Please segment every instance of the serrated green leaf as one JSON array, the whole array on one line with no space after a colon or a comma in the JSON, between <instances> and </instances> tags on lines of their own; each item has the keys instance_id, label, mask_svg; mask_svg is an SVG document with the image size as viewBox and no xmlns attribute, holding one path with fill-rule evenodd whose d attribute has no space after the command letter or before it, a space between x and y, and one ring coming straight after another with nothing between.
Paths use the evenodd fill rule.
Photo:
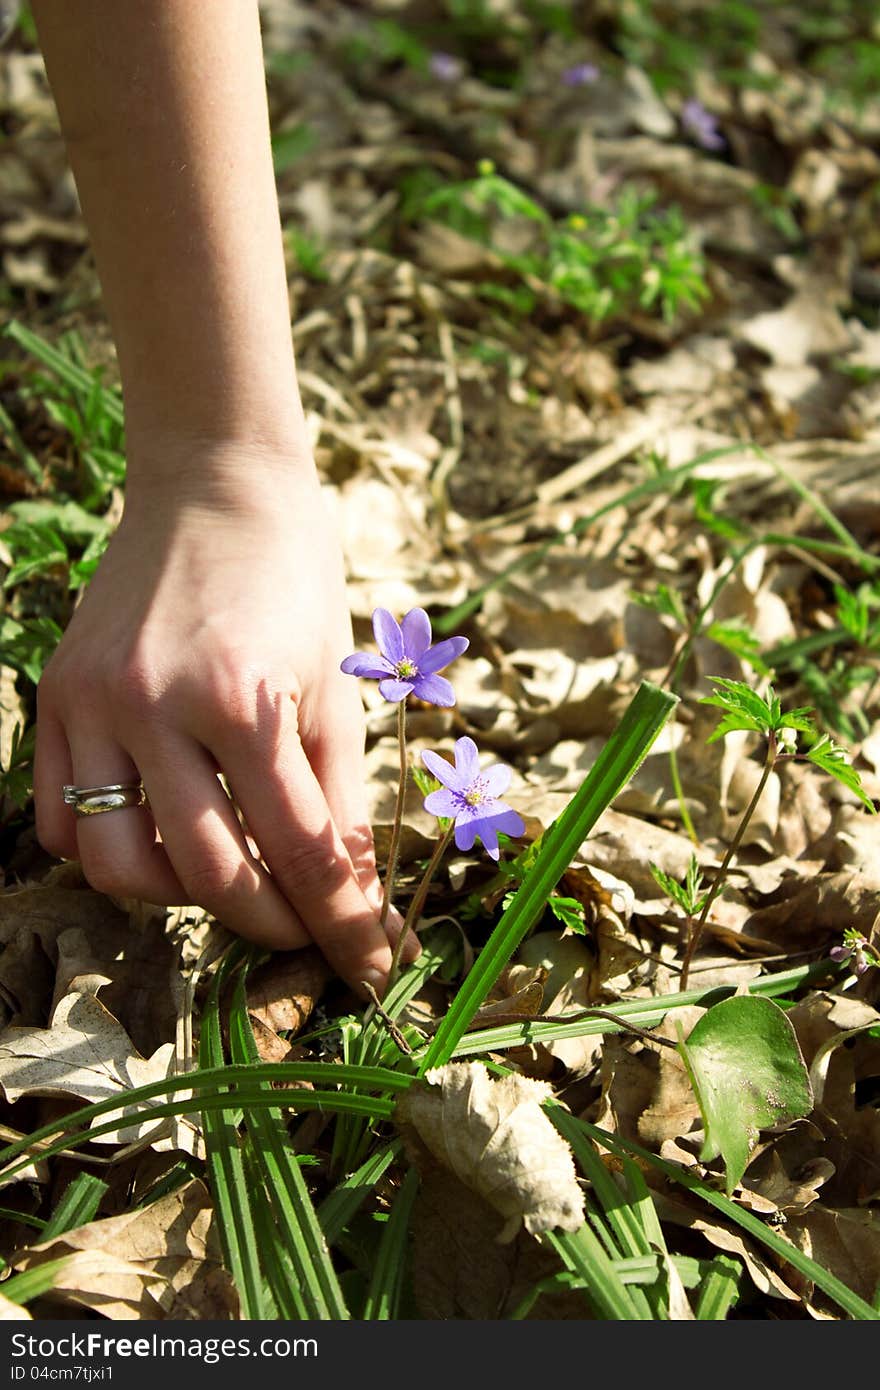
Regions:
<instances>
[{"instance_id":1,"label":"serrated green leaf","mask_svg":"<svg viewBox=\"0 0 880 1390\"><path fill-rule=\"evenodd\" d=\"M811 1113L813 1096L808 1074L792 1025L783 1010L770 1000L751 995L728 999L711 1008L698 1022L686 1041L680 1037L679 1050L687 1067L703 1119L705 1140L700 1156L703 1162L721 1156L725 1165L727 1191L729 1196L741 1179L762 1129L790 1122Z\"/></svg>"},{"instance_id":2,"label":"serrated green leaf","mask_svg":"<svg viewBox=\"0 0 880 1390\"><path fill-rule=\"evenodd\" d=\"M871 813L875 813L875 808L871 800L863 790L859 775L848 760L844 749L838 745L827 735L822 735L807 753L807 759L854 792Z\"/></svg>"}]
</instances>

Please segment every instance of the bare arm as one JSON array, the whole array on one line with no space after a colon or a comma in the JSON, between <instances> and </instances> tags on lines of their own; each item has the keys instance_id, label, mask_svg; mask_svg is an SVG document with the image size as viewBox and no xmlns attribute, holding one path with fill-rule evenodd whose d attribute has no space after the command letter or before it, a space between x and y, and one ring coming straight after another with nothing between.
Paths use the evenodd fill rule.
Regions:
<instances>
[{"instance_id":1,"label":"bare arm","mask_svg":"<svg viewBox=\"0 0 880 1390\"><path fill-rule=\"evenodd\" d=\"M232 929L272 947L296 946L313 937L345 978L382 984L391 956L376 915L379 893L362 781L363 715L356 689L337 669L352 643L338 542L325 513L304 429L294 367L256 0L124 0L35 0L34 10L115 334L126 406L129 475L124 519L40 686L35 787L40 838L56 854L80 858L91 883L107 892L159 902L200 902ZM152 810L131 807L79 820L60 800L60 785L123 782L142 777ZM217 777L223 771L253 838L249 846Z\"/></svg>"}]
</instances>

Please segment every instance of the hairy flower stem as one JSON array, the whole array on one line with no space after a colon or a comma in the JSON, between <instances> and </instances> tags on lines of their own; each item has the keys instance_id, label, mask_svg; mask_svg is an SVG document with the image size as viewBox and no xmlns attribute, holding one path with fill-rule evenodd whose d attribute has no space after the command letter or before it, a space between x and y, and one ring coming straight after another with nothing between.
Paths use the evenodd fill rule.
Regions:
<instances>
[{"instance_id":1,"label":"hairy flower stem","mask_svg":"<svg viewBox=\"0 0 880 1390\"><path fill-rule=\"evenodd\" d=\"M722 861L712 886L708 893L698 920L690 935L684 957L680 976L679 989L683 991L687 988L689 969L702 935L703 930L713 903L721 891L731 862L741 842L747 826L761 797L777 758L778 742L775 731L769 730L768 743L764 767L756 789Z\"/></svg>"},{"instance_id":2,"label":"hairy flower stem","mask_svg":"<svg viewBox=\"0 0 880 1390\"><path fill-rule=\"evenodd\" d=\"M406 700L402 699L398 705L398 736L400 760L400 773L397 797L383 891L383 896L380 915L380 924L384 929L391 903L391 898L397 866L408 770L406 743Z\"/></svg>"},{"instance_id":3,"label":"hairy flower stem","mask_svg":"<svg viewBox=\"0 0 880 1390\"><path fill-rule=\"evenodd\" d=\"M436 844L427 868L409 906L403 928L394 949L388 981L388 989L398 977L400 959L409 931L414 930L420 918L430 885L434 877L454 831L454 822L451 822Z\"/></svg>"}]
</instances>

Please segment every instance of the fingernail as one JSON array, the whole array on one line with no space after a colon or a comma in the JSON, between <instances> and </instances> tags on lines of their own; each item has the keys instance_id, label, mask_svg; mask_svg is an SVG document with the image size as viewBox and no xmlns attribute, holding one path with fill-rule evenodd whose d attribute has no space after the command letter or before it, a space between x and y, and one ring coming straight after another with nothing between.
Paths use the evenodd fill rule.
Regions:
<instances>
[{"instance_id":1,"label":"fingernail","mask_svg":"<svg viewBox=\"0 0 880 1390\"><path fill-rule=\"evenodd\" d=\"M361 980L372 987L381 998L387 983L388 972L374 967L365 967L361 973Z\"/></svg>"}]
</instances>

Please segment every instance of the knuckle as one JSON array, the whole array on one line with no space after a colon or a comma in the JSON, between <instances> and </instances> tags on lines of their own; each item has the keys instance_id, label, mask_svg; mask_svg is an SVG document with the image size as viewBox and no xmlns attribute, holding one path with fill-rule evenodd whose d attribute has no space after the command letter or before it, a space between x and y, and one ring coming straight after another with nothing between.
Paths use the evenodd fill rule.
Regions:
<instances>
[{"instance_id":1,"label":"knuckle","mask_svg":"<svg viewBox=\"0 0 880 1390\"><path fill-rule=\"evenodd\" d=\"M303 840L279 855L274 855L270 862L271 871L288 892L326 897L348 884L352 875L351 863L345 853L317 840Z\"/></svg>"},{"instance_id":2,"label":"knuckle","mask_svg":"<svg viewBox=\"0 0 880 1390\"><path fill-rule=\"evenodd\" d=\"M132 876L129 866L117 857L113 858L107 857L100 851L92 848L81 850L81 861L83 872L90 886L96 891L110 897L125 897L132 894Z\"/></svg>"},{"instance_id":3,"label":"knuckle","mask_svg":"<svg viewBox=\"0 0 880 1390\"><path fill-rule=\"evenodd\" d=\"M243 862L235 863L225 856L206 849L198 858L183 869L181 878L187 893L192 896L192 901L212 910L228 909L229 905L241 896L244 886L243 879L246 871L249 880L252 876Z\"/></svg>"},{"instance_id":4,"label":"knuckle","mask_svg":"<svg viewBox=\"0 0 880 1390\"><path fill-rule=\"evenodd\" d=\"M128 658L116 674L112 682L114 699L128 714L143 715L153 712L158 704L159 693L153 668L148 663L134 654Z\"/></svg>"}]
</instances>

